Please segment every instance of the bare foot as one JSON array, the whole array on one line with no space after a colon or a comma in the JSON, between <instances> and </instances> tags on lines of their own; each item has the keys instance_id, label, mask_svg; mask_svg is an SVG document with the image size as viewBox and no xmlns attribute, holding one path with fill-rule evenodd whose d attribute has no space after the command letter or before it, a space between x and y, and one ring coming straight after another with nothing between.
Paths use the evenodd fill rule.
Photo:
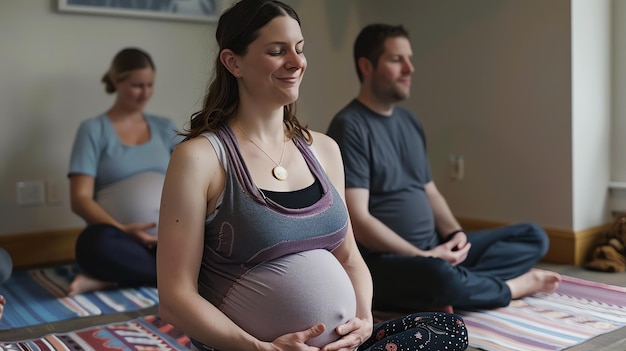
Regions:
<instances>
[{"instance_id":1,"label":"bare foot","mask_svg":"<svg viewBox=\"0 0 626 351\"><path fill-rule=\"evenodd\" d=\"M510 289L512 297L512 299L518 299L538 292L549 293L555 292L561 281L561 277L558 273L550 271L537 269L533 269L528 272L516 278L509 280L506 282Z\"/></svg>"},{"instance_id":2,"label":"bare foot","mask_svg":"<svg viewBox=\"0 0 626 351\"><path fill-rule=\"evenodd\" d=\"M69 287L67 295L70 296L74 296L78 294L110 288L115 287L117 284L113 282L109 282L101 281L83 274L77 274L72 282Z\"/></svg>"},{"instance_id":3,"label":"bare foot","mask_svg":"<svg viewBox=\"0 0 626 351\"><path fill-rule=\"evenodd\" d=\"M4 307L6 303L6 298L2 295L0 295L0 319L2 319L2 318Z\"/></svg>"}]
</instances>

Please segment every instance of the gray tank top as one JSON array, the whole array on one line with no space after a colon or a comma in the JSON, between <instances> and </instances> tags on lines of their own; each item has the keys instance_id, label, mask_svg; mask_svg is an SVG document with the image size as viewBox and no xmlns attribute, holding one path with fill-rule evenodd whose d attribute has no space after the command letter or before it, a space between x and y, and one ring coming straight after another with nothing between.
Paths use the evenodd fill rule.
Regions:
<instances>
[{"instance_id":1,"label":"gray tank top","mask_svg":"<svg viewBox=\"0 0 626 351\"><path fill-rule=\"evenodd\" d=\"M304 158L312 174L321 183L322 197L311 206L296 209L284 207L268 198L256 187L251 178L240 152L236 138L228 126L224 126L215 133L205 134L215 149L226 171L226 184L216 211L207 218L205 225L205 239L203 257L198 282L198 289L201 296L226 313L238 309L228 304L234 303L231 297L252 283L261 283L277 270L267 268L283 261L285 257L295 254L303 254L309 258L309 252L321 249L329 253L343 242L348 228L348 213L339 194L330 182L309 145L301 138L295 137L293 141ZM329 254L311 264L302 264L303 269L319 268L323 272L326 267L330 272L326 275L335 276L344 284L337 284L349 306L353 303L354 293L346 274L333 256ZM300 290L305 289L301 282L295 282ZM346 314L352 314L353 306L348 307ZM293 276L300 277L300 273L288 272ZM238 316L229 316L232 320L237 320ZM274 328L271 322L266 328Z\"/></svg>"}]
</instances>

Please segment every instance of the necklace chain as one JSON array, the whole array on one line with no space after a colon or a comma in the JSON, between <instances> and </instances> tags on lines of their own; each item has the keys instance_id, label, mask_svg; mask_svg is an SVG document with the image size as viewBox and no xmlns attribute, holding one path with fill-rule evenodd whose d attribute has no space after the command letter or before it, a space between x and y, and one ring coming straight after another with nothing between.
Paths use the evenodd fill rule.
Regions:
<instances>
[{"instance_id":1,"label":"necklace chain","mask_svg":"<svg viewBox=\"0 0 626 351\"><path fill-rule=\"evenodd\" d=\"M281 166L285 150L287 139L285 135L284 138L283 146L279 162L278 163L266 152L236 123L236 127L247 137L250 142L254 145L268 157L276 166L272 169L272 173L275 178L281 181L286 179L288 174L285 168L282 165Z\"/></svg>"}]
</instances>

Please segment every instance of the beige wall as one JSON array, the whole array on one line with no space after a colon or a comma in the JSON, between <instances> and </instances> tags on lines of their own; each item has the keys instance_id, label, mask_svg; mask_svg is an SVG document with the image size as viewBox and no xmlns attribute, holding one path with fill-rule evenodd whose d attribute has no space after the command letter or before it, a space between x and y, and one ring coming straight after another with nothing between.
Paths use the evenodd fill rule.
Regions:
<instances>
[{"instance_id":1,"label":"beige wall","mask_svg":"<svg viewBox=\"0 0 626 351\"><path fill-rule=\"evenodd\" d=\"M157 70L155 95L147 107L150 112L170 116L181 127L201 96L209 70L207 63L211 48L207 43L214 29L211 25L192 23L58 13L55 9L57 1L31 1L10 0L0 2L0 123L0 233L15 233L81 226L83 221L71 213L67 196L68 184L66 176L69 154L76 129L82 120L107 110L114 98L105 94L100 79L116 52L124 46L140 46L152 54ZM15 183L23 180L42 180L58 183L63 196L61 203L35 207L19 207L16 203Z\"/></svg>"},{"instance_id":2,"label":"beige wall","mask_svg":"<svg viewBox=\"0 0 626 351\"><path fill-rule=\"evenodd\" d=\"M574 223L574 200L596 210L598 199L574 198L574 144L573 127L573 82L576 78L572 70L572 7L570 0L479 0L468 2L453 0L290 0L302 18L308 69L299 100L299 116L313 129L324 131L334 113L356 95L358 86L351 55L352 43L361 25L372 22L404 23L411 33L416 70L412 97L404 103L418 114L426 126L433 175L458 216L503 222L531 220L552 228L575 230L596 226L606 221L605 210ZM0 5L0 132L0 234L80 227L82 221L70 212L66 194L61 203L36 207L18 207L15 201L15 182L23 180L49 180L61 184L64 195L68 192L65 174L74 133L80 121L105 110L113 100L104 94L99 79L114 53L123 46L138 45L149 51L157 63L157 83L154 97L147 110L172 117L180 128L199 105L212 64L214 24L66 14L55 12L56 1L1 0ZM465 179L452 183L448 177L448 154L461 153L465 159Z\"/></svg>"},{"instance_id":3,"label":"beige wall","mask_svg":"<svg viewBox=\"0 0 626 351\"><path fill-rule=\"evenodd\" d=\"M454 212L459 216L504 222L531 220L553 228L572 229L571 40L570 1L514 0L461 2L452 0L407 2L405 7L385 10L381 2L375 12L384 14L384 20L407 24L411 31L415 60L413 97L406 104L420 115L427 130L430 160L438 187L447 197ZM450 181L448 160L451 153L464 155L465 180Z\"/></svg>"}]
</instances>

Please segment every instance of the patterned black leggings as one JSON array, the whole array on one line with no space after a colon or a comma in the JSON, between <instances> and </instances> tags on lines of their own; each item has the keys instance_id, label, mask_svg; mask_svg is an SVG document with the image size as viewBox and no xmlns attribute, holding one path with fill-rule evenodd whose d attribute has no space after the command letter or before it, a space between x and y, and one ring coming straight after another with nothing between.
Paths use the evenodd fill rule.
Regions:
<instances>
[{"instance_id":1,"label":"patterned black leggings","mask_svg":"<svg viewBox=\"0 0 626 351\"><path fill-rule=\"evenodd\" d=\"M357 351L407 351L418 350L449 351L466 350L468 346L468 333L461 316L439 312L412 313L402 317L381 322L374 325L372 336L359 347Z\"/></svg>"}]
</instances>

